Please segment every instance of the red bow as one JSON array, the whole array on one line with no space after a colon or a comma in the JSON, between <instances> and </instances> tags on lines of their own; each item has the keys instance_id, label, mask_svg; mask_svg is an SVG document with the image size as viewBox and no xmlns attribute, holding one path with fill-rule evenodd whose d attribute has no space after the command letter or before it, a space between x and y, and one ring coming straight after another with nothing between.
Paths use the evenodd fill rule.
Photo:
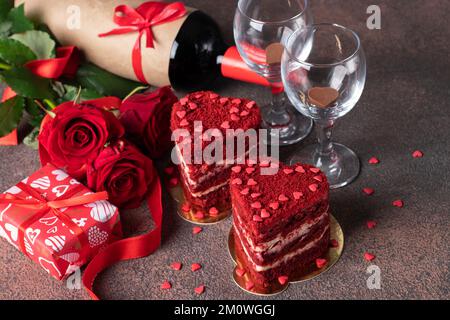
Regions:
<instances>
[{"instance_id":1,"label":"red bow","mask_svg":"<svg viewBox=\"0 0 450 320\"><path fill-rule=\"evenodd\" d=\"M186 15L187 11L183 3L179 2L170 3L154 2L150 1L142 4L136 9L130 7L126 5L121 5L115 8L114 22L121 27L106 33L99 34L99 37L106 37L112 35L116 35L125 34L133 32L140 32L132 53L132 63L134 71L140 82L148 83L143 72L141 48L141 41L144 34L146 35L146 48L154 48L154 36L152 31L152 27L158 25L167 23L178 19Z\"/></svg>"}]
</instances>

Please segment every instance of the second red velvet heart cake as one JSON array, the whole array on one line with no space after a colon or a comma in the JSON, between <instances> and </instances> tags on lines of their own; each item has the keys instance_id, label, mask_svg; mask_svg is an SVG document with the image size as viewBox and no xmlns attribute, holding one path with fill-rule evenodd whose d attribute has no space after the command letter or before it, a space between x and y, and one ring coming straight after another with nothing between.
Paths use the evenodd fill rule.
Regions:
<instances>
[{"instance_id":1,"label":"second red velvet heart cake","mask_svg":"<svg viewBox=\"0 0 450 320\"><path fill-rule=\"evenodd\" d=\"M227 129L241 130L259 129L261 121L260 111L255 102L247 99L221 97L216 93L207 91L189 94L173 106L171 121L171 128L173 132L180 129L185 129L194 140L194 128L195 122L201 122L202 128L200 135L211 129L217 129L225 138ZM183 153L182 143L187 141L183 138L176 141L176 151L180 160L179 168L183 190L190 209L198 211L201 216L216 215L220 212L229 210L231 206L229 188L229 181L233 164L226 161L207 164L203 162L197 163L194 158L196 153L193 149L194 143L189 143L191 150L190 154ZM202 152L213 142L202 139L200 151ZM249 149L254 146L247 143L243 152L247 153ZM223 154L226 155L226 147L224 142L223 147ZM232 162L238 157L237 152L231 161Z\"/></svg>"},{"instance_id":2,"label":"second red velvet heart cake","mask_svg":"<svg viewBox=\"0 0 450 320\"><path fill-rule=\"evenodd\" d=\"M233 222L236 254L245 265L245 272L249 273L253 283L248 284L248 289L253 287L266 288L274 281L285 282L293 273L297 274L309 268L317 259L322 257L328 251L330 235L330 217L328 212L329 200L329 185L325 175L317 168L307 165L286 166L282 164L275 164L280 167L276 175L261 175L260 165L250 166L234 166L231 181L231 194L233 210Z\"/></svg>"}]
</instances>

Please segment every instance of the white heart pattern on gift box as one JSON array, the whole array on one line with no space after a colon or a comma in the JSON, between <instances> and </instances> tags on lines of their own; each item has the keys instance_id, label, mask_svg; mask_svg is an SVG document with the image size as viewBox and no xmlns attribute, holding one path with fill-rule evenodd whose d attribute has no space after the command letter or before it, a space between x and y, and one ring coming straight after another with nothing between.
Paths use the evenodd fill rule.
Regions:
<instances>
[{"instance_id":1,"label":"white heart pattern on gift box","mask_svg":"<svg viewBox=\"0 0 450 320\"><path fill-rule=\"evenodd\" d=\"M58 219L56 216L52 217L42 218L38 221L41 223L48 226L51 226L57 223Z\"/></svg>"},{"instance_id":2,"label":"white heart pattern on gift box","mask_svg":"<svg viewBox=\"0 0 450 320\"><path fill-rule=\"evenodd\" d=\"M18 247L10 238L8 234L2 226L0 224L0 237L4 238L9 243L17 249L18 249Z\"/></svg>"},{"instance_id":3,"label":"white heart pattern on gift box","mask_svg":"<svg viewBox=\"0 0 450 320\"><path fill-rule=\"evenodd\" d=\"M54 274L56 273L60 278L61 276L61 272L58 270L53 261L50 261L42 257L39 257L38 260L42 268L50 274ZM53 271L55 272L52 272Z\"/></svg>"},{"instance_id":4,"label":"white heart pattern on gift box","mask_svg":"<svg viewBox=\"0 0 450 320\"><path fill-rule=\"evenodd\" d=\"M82 218L78 219L74 218L72 220L76 225L77 223L78 227L84 227L86 224L88 219L86 218Z\"/></svg>"},{"instance_id":5,"label":"white heart pattern on gift box","mask_svg":"<svg viewBox=\"0 0 450 320\"><path fill-rule=\"evenodd\" d=\"M51 172L53 173L51 174L55 175L55 179L59 182L63 181L69 177L69 176L65 171L58 169Z\"/></svg>"},{"instance_id":6,"label":"white heart pattern on gift box","mask_svg":"<svg viewBox=\"0 0 450 320\"><path fill-rule=\"evenodd\" d=\"M10 239L15 242L17 242L18 238L18 228L13 225L6 223L5 226L5 230L10 232Z\"/></svg>"},{"instance_id":7,"label":"white heart pattern on gift box","mask_svg":"<svg viewBox=\"0 0 450 320\"><path fill-rule=\"evenodd\" d=\"M7 211L11 208L12 204L8 204L0 213L0 221L3 221L3 217L6 212Z\"/></svg>"},{"instance_id":8,"label":"white heart pattern on gift box","mask_svg":"<svg viewBox=\"0 0 450 320\"><path fill-rule=\"evenodd\" d=\"M94 226L89 229L88 234L88 239L89 243L92 248L99 246L105 243L108 239L108 233L99 229L97 226Z\"/></svg>"},{"instance_id":9,"label":"white heart pattern on gift box","mask_svg":"<svg viewBox=\"0 0 450 320\"><path fill-rule=\"evenodd\" d=\"M28 239L24 238L24 243L26 251L29 255L33 256L34 254L32 247L29 242Z\"/></svg>"},{"instance_id":10,"label":"white heart pattern on gift box","mask_svg":"<svg viewBox=\"0 0 450 320\"><path fill-rule=\"evenodd\" d=\"M78 185L81 183L77 181L78 180L72 179L71 179L69 183L71 184L69 185Z\"/></svg>"},{"instance_id":11,"label":"white heart pattern on gift box","mask_svg":"<svg viewBox=\"0 0 450 320\"><path fill-rule=\"evenodd\" d=\"M41 230L40 229L36 229L28 228L25 233L26 233L27 236L31 243L32 244L34 245L37 238L41 232Z\"/></svg>"},{"instance_id":12,"label":"white heart pattern on gift box","mask_svg":"<svg viewBox=\"0 0 450 320\"><path fill-rule=\"evenodd\" d=\"M61 256L59 257L70 264L72 264L77 263L80 258L80 254L76 252L70 252L72 253L68 253Z\"/></svg>"},{"instance_id":13,"label":"white heart pattern on gift box","mask_svg":"<svg viewBox=\"0 0 450 320\"><path fill-rule=\"evenodd\" d=\"M61 185L53 188L52 191L56 196L58 198L62 196L68 191L69 187L68 185Z\"/></svg>"},{"instance_id":14,"label":"white heart pattern on gift box","mask_svg":"<svg viewBox=\"0 0 450 320\"><path fill-rule=\"evenodd\" d=\"M56 226L54 226L48 230L47 233L48 234L56 234L58 231L58 227Z\"/></svg>"},{"instance_id":15,"label":"white heart pattern on gift box","mask_svg":"<svg viewBox=\"0 0 450 320\"><path fill-rule=\"evenodd\" d=\"M104 223L110 220L114 215L116 211L116 207L106 201L98 201L84 206L92 208L90 212L90 215L95 221Z\"/></svg>"},{"instance_id":16,"label":"white heart pattern on gift box","mask_svg":"<svg viewBox=\"0 0 450 320\"><path fill-rule=\"evenodd\" d=\"M36 180L31 183L31 187L38 189L46 190L50 188L51 184L50 180L48 176L46 176Z\"/></svg>"},{"instance_id":17,"label":"white heart pattern on gift box","mask_svg":"<svg viewBox=\"0 0 450 320\"><path fill-rule=\"evenodd\" d=\"M3 193L8 194L16 195L22 192L22 191L19 187L15 186L12 187Z\"/></svg>"},{"instance_id":18,"label":"white heart pattern on gift box","mask_svg":"<svg viewBox=\"0 0 450 320\"><path fill-rule=\"evenodd\" d=\"M54 237L50 237L45 240L45 245L46 245L56 252L60 252L64 247L66 238L65 236L52 236Z\"/></svg>"}]
</instances>

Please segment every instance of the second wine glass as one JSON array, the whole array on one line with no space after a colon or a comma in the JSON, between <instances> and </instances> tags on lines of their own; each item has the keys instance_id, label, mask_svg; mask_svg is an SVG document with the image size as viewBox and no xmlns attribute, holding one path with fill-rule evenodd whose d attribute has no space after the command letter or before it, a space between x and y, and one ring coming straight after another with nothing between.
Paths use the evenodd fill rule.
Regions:
<instances>
[{"instance_id":1,"label":"second wine glass","mask_svg":"<svg viewBox=\"0 0 450 320\"><path fill-rule=\"evenodd\" d=\"M281 59L287 39L295 31L304 28L313 23L309 10L307 0L240 0L236 11L234 23L234 34L236 45L242 58L250 68L267 79L271 86L272 96L270 103L262 108L263 122L263 128L268 129L268 142L279 140L278 144L282 146L294 144L308 136L312 128L312 121L299 113L286 101L281 75Z\"/></svg>"}]
</instances>

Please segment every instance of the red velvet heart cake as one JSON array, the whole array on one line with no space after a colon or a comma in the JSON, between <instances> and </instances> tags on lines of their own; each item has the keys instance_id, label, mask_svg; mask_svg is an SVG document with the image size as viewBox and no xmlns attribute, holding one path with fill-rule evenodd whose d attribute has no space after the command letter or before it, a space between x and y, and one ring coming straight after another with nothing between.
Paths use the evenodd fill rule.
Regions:
<instances>
[{"instance_id":1,"label":"red velvet heart cake","mask_svg":"<svg viewBox=\"0 0 450 320\"><path fill-rule=\"evenodd\" d=\"M245 270L250 276L255 286L266 288L274 281L288 277L306 270L318 258L322 257L328 250L330 235L330 219L328 211L329 201L329 185L325 175L317 168L307 165L286 166L282 164L271 164L280 167L276 175L262 175L260 171L260 165L250 166L234 166L231 181L231 193L233 212L235 247L238 258L245 263Z\"/></svg>"},{"instance_id":2,"label":"red velvet heart cake","mask_svg":"<svg viewBox=\"0 0 450 320\"><path fill-rule=\"evenodd\" d=\"M221 97L213 92L206 91L189 94L173 106L171 121L171 128L173 132L179 129L185 129L194 140L194 122L201 121L202 126L201 135L211 129L218 129L226 140L226 129L241 129L245 131L251 129L260 129L261 117L259 109L255 102L246 99ZM179 168L183 190L190 207L194 211L200 211L203 216L213 215L231 208L229 188L229 181L233 164L226 161L221 162L207 163L195 161L194 143L188 143L192 148L188 154L181 151L187 149L181 145L186 142L185 138L180 138L176 143L176 149L180 162ZM200 143L202 153L212 142L203 138ZM251 147L247 141L245 148L245 153ZM226 146L223 142L223 154L226 155ZM231 162L238 156L237 152Z\"/></svg>"}]
</instances>

